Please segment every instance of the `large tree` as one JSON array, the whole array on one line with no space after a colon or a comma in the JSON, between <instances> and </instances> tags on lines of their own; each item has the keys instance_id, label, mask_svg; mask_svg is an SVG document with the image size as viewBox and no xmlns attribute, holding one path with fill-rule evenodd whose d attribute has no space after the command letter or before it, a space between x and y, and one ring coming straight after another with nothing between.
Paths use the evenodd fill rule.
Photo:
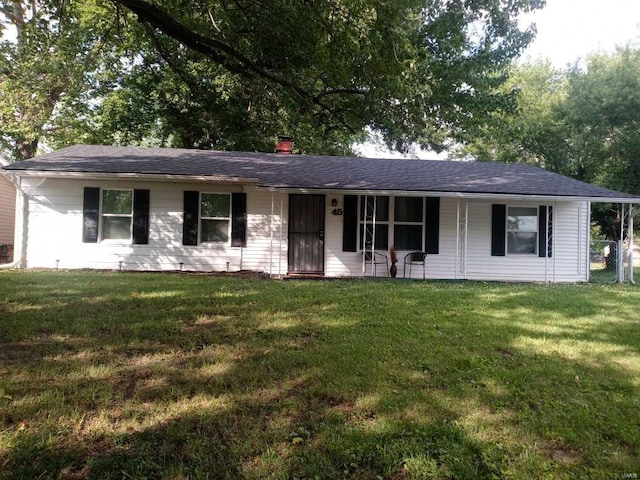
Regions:
<instances>
[{"instance_id":1,"label":"large tree","mask_svg":"<svg viewBox=\"0 0 640 480\"><path fill-rule=\"evenodd\" d=\"M610 54L597 53L589 56L583 64L577 64L563 71L552 68L547 62L511 67L509 81L504 85L517 91L514 108L492 112L489 122L470 132L458 152L459 156L469 155L488 161L527 162L583 180L630 193L640 194L640 86L640 50L625 46ZM595 204L593 213L604 234L613 240L619 237L620 213L612 206Z\"/></svg>"},{"instance_id":2,"label":"large tree","mask_svg":"<svg viewBox=\"0 0 640 480\"><path fill-rule=\"evenodd\" d=\"M516 91L514 108L492 112L489 121L469 133L458 153L490 161L527 162L584 180L632 193L640 193L640 68L640 50L625 46L610 54L592 54L583 65L576 65L563 71L552 68L548 63L513 66L509 72L510 77L504 88Z\"/></svg>"},{"instance_id":3,"label":"large tree","mask_svg":"<svg viewBox=\"0 0 640 480\"><path fill-rule=\"evenodd\" d=\"M91 76L110 53L110 25L101 21L107 17L108 11L92 0L74 2L62 0L2 0L0 7L0 149L8 158L19 160L31 157L37 152L40 141L44 138L62 138L75 130L74 122L80 119L81 112L88 109L88 94L91 84Z\"/></svg>"},{"instance_id":4,"label":"large tree","mask_svg":"<svg viewBox=\"0 0 640 480\"><path fill-rule=\"evenodd\" d=\"M560 113L565 122L571 127L570 136L573 151L579 155L580 164L588 180L597 182L608 187L640 195L640 49L626 47L618 49L614 54L594 54L588 57L586 69L573 68L568 72L569 94Z\"/></svg>"},{"instance_id":5,"label":"large tree","mask_svg":"<svg viewBox=\"0 0 640 480\"><path fill-rule=\"evenodd\" d=\"M7 64L25 65L2 73L15 83L6 84L9 91L17 93L12 102L1 101L3 114L17 125L13 128L3 127L4 146L31 142L29 150L14 148L16 158L27 158L44 134L53 146L79 140L113 142L146 142L189 147L248 149L268 149L276 133L293 133L304 151L346 153L352 141L363 136L366 126L378 130L392 147L402 149L415 142L436 148L482 121L487 113L502 105L509 96L494 90L504 78L497 73L529 43L533 30L519 30L517 15L543 5L543 0L398 0L390 3L373 0L340 0L331 2L311 0L213 0L205 1L167 0L160 2L136 0L57 0L53 2L12 0L2 9L4 23L15 23L14 13L28 3L39 6L27 20L33 24L32 35L43 36L37 41L2 42ZM63 87L43 90L41 102L28 99L22 78L30 79L29 54L50 50L63 51L61 60L51 63L41 55L38 67ZM20 132L26 118L22 111L36 104L48 106L39 110L38 121L26 122L30 127ZM114 42L101 50L109 54L108 60L93 57L98 39ZM93 24L86 22L88 10L97 9ZM56 43L69 35L63 49ZM37 90L39 79L28 82ZM68 105L59 106L62 97L68 99Z\"/></svg>"},{"instance_id":6,"label":"large tree","mask_svg":"<svg viewBox=\"0 0 640 480\"><path fill-rule=\"evenodd\" d=\"M504 93L512 93L513 103L490 113L487 121L466 132L464 142L459 145L455 153L459 156L469 156L480 161L523 162L532 164L554 171L575 176L576 172L571 160L567 138L566 125L559 111L565 104L568 93L568 83L566 72L553 68L548 61L540 61L535 63L522 65L512 64L507 71L508 79L499 89Z\"/></svg>"},{"instance_id":7,"label":"large tree","mask_svg":"<svg viewBox=\"0 0 640 480\"><path fill-rule=\"evenodd\" d=\"M155 44L164 46L165 57L171 64L171 54L185 47L221 67L246 89L245 97L258 107L264 102L266 107L291 114L296 123L302 116L311 127L318 124L323 132L340 131L358 134L368 125L381 131L390 144L401 150L414 141L439 149L445 139L465 129L504 99L489 92L501 80L494 73L522 50L531 38L533 32L518 30L517 14L543 4L538 0L522 0L505 3L499 0L475 0L437 1L400 0L393 2L345 0L335 2L264 0L260 2L230 1L195 2L165 1L161 6L143 0L114 0L134 12Z\"/></svg>"}]
</instances>

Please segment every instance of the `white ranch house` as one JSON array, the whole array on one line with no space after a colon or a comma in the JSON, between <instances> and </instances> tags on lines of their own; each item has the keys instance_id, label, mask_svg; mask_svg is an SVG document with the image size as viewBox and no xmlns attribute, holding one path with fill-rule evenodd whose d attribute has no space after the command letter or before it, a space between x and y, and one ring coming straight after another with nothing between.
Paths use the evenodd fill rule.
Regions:
<instances>
[{"instance_id":1,"label":"white ranch house","mask_svg":"<svg viewBox=\"0 0 640 480\"><path fill-rule=\"evenodd\" d=\"M640 198L578 181L525 164L382 159L78 145L5 167L5 172L20 186L16 211L15 262L25 268L221 271L253 270L275 276L312 275L331 277L389 276L386 261L381 255L379 266L363 261L373 250L388 257L392 245L398 250L398 277L409 276L402 259L410 252L426 252L425 265L411 265L411 278L554 282L577 282L589 280L590 202L640 203Z\"/></svg>"}]
</instances>

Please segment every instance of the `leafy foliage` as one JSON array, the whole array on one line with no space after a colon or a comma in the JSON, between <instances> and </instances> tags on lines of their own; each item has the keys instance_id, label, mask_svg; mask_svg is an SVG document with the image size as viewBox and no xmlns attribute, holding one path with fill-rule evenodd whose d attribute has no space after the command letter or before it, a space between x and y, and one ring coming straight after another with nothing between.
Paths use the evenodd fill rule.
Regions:
<instances>
[{"instance_id":1,"label":"leafy foliage","mask_svg":"<svg viewBox=\"0 0 640 480\"><path fill-rule=\"evenodd\" d=\"M589 57L586 71L574 69L567 74L571 88L562 114L571 128L570 132L573 151L579 156L580 166L587 180L592 180L609 187L640 194L640 96L640 50L628 47L619 50L613 55L596 54Z\"/></svg>"},{"instance_id":2,"label":"leafy foliage","mask_svg":"<svg viewBox=\"0 0 640 480\"><path fill-rule=\"evenodd\" d=\"M489 121L478 129L467 131L467 138L457 152L459 156L469 155L485 161L526 162L586 181L629 193L640 194L640 67L640 50L628 46L610 54L594 54L588 57L584 69L576 65L561 72L544 62L512 67L509 72L510 78L501 88L517 90L514 108L491 112ZM607 204L594 204L592 215L607 238L617 240L620 235L621 212Z\"/></svg>"},{"instance_id":3,"label":"leafy foliage","mask_svg":"<svg viewBox=\"0 0 640 480\"><path fill-rule=\"evenodd\" d=\"M566 163L568 147L565 142L563 120L557 117L557 110L567 98L568 83L564 73L555 69L546 61L532 64L520 66L513 65L509 70L509 78L502 87L502 91L515 93L513 106L492 113L490 120L475 130L469 132L467 141L457 153L461 155L469 155L481 161L524 162L536 165L550 170L569 173Z\"/></svg>"},{"instance_id":4,"label":"leafy foliage","mask_svg":"<svg viewBox=\"0 0 640 480\"><path fill-rule=\"evenodd\" d=\"M491 121L479 129L470 132L464 145L459 151L459 155L472 155L481 160L532 163L583 180L631 193L640 193L640 138L637 134L640 127L640 51L627 46L612 54L594 54L587 58L585 69L575 66L563 71L556 70L547 63L541 63L512 67L509 81L502 87L517 89L515 108L491 113Z\"/></svg>"},{"instance_id":5,"label":"leafy foliage","mask_svg":"<svg viewBox=\"0 0 640 480\"><path fill-rule=\"evenodd\" d=\"M60 139L73 136L83 113L87 112L92 74L105 63L109 52L105 44L109 31L106 24L99 20L109 11L92 0L78 2L29 0L10 0L0 3L0 32L5 35L0 43L0 124L0 148L11 159L18 160L31 157L36 153L40 142L44 138Z\"/></svg>"},{"instance_id":6,"label":"leafy foliage","mask_svg":"<svg viewBox=\"0 0 640 480\"><path fill-rule=\"evenodd\" d=\"M389 146L402 150L413 142L438 148L485 119L486 113L504 104L509 98L494 89L505 79L496 73L525 47L534 33L518 29L517 15L543 5L543 0L467 0L399 1L347 0L328 2L265 0L260 2L167 0L159 4L138 0L82 0L74 1L10 0L0 10L3 25L18 27L16 41L4 40L0 48L6 68L0 77L5 95L0 101L3 122L2 145L16 160L32 156L43 138L53 147L81 141L111 143L147 143L172 146L270 151L276 133L291 133L302 151L321 153L347 153L353 141L362 139L368 126L382 133Z\"/></svg>"}]
</instances>

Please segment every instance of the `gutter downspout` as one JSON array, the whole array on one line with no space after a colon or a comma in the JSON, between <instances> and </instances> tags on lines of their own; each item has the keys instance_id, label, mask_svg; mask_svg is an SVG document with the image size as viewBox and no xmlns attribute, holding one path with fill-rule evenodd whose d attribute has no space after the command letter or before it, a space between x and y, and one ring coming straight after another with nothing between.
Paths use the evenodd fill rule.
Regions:
<instances>
[{"instance_id":1,"label":"gutter downspout","mask_svg":"<svg viewBox=\"0 0 640 480\"><path fill-rule=\"evenodd\" d=\"M0 270L12 269L17 267L20 268L24 263L26 251L26 245L28 218L28 204L29 206L28 195L22 189L19 182L11 175L4 175L16 188L16 210L14 230L14 259L12 263L0 264ZM21 211L18 210L21 205ZM20 228L17 227L20 223Z\"/></svg>"}]
</instances>

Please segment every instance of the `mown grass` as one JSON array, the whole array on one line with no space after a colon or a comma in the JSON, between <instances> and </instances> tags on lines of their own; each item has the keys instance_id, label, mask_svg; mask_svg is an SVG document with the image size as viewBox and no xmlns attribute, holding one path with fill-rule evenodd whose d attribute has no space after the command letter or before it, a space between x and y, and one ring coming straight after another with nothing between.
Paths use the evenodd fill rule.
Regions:
<instances>
[{"instance_id":1,"label":"mown grass","mask_svg":"<svg viewBox=\"0 0 640 480\"><path fill-rule=\"evenodd\" d=\"M640 289L631 285L526 285L385 281L279 281L190 275L28 271L0 273L0 477L11 478L615 478L640 472Z\"/></svg>"}]
</instances>

